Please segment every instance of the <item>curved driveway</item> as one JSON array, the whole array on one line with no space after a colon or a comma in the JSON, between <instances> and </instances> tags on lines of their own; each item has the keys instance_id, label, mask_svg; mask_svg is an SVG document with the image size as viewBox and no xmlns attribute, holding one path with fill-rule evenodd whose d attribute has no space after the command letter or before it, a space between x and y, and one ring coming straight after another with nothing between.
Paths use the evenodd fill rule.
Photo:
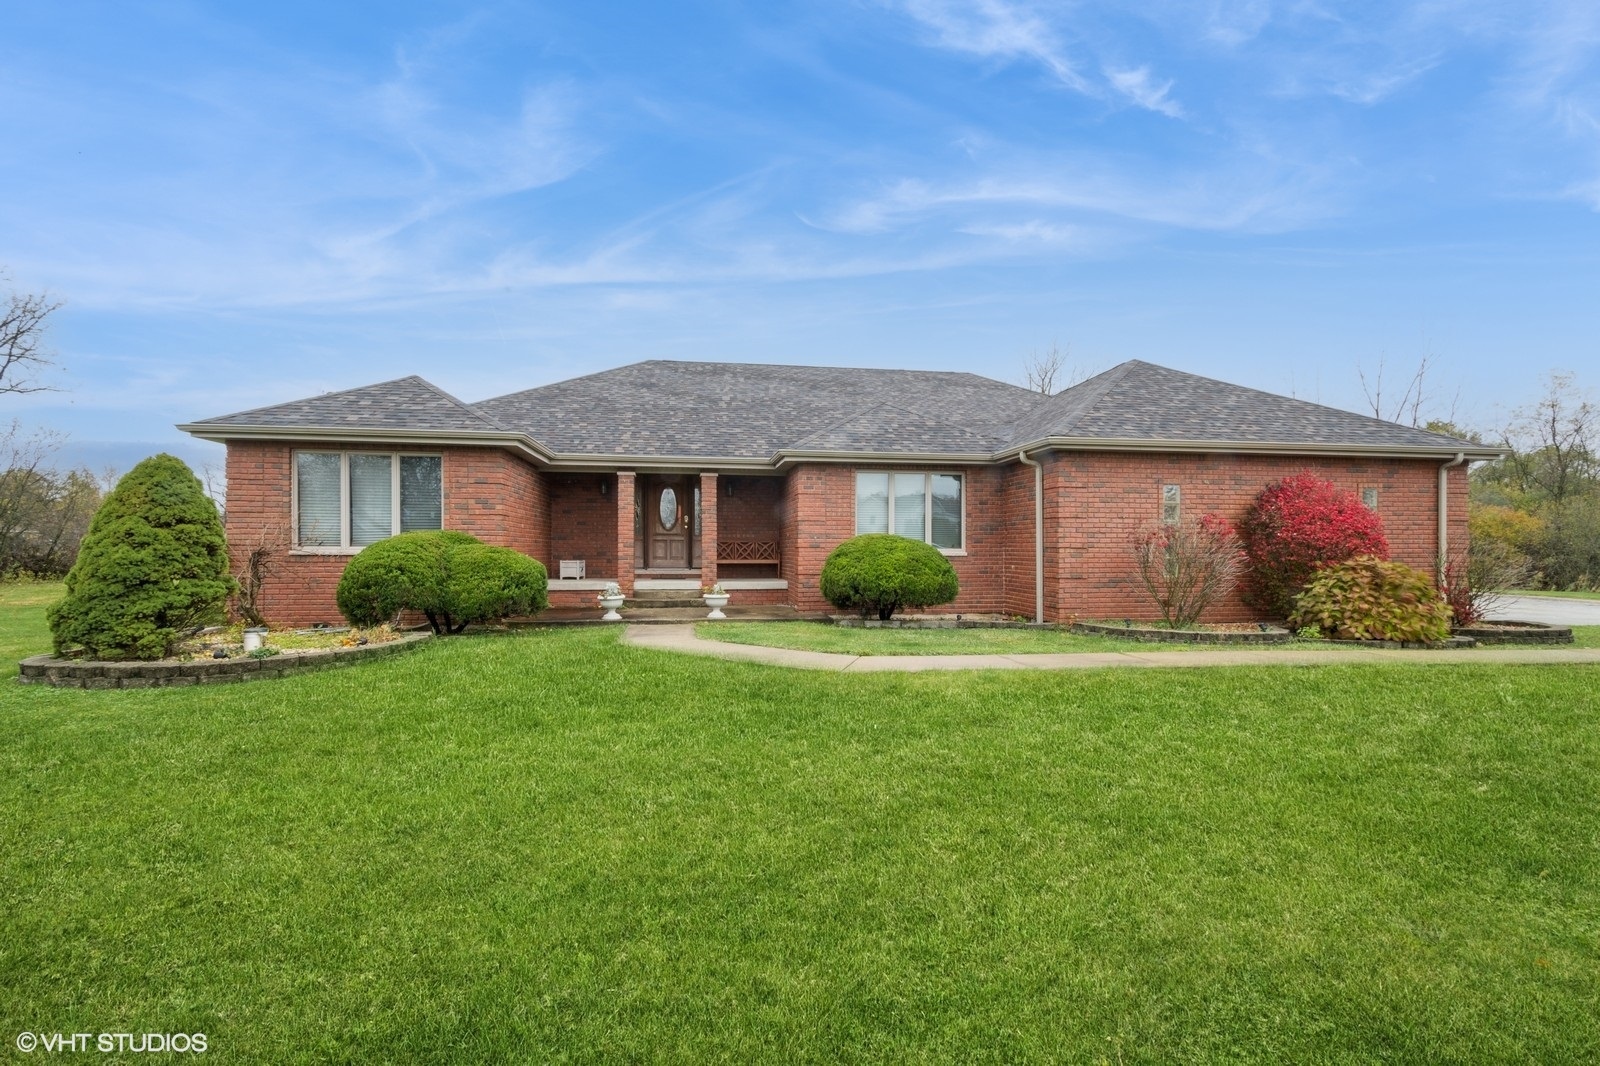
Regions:
<instances>
[{"instance_id":1,"label":"curved driveway","mask_svg":"<svg viewBox=\"0 0 1600 1066\"><path fill-rule=\"evenodd\" d=\"M1600 625L1600 600L1569 599L1547 596L1507 596L1488 613L1490 618L1537 622L1556 625Z\"/></svg>"}]
</instances>

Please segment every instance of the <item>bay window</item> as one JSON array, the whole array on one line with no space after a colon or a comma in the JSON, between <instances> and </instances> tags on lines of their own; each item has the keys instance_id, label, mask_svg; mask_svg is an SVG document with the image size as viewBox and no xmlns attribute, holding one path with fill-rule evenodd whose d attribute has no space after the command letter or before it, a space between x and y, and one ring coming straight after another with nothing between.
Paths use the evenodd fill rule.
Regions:
<instances>
[{"instance_id":1,"label":"bay window","mask_svg":"<svg viewBox=\"0 0 1600 1066\"><path fill-rule=\"evenodd\" d=\"M856 534L889 532L951 551L963 549L963 477L955 474L858 471L856 477Z\"/></svg>"},{"instance_id":2,"label":"bay window","mask_svg":"<svg viewBox=\"0 0 1600 1066\"><path fill-rule=\"evenodd\" d=\"M300 547L359 548L401 532L442 529L442 465L441 456L359 452L304 452L295 453L295 544Z\"/></svg>"}]
</instances>

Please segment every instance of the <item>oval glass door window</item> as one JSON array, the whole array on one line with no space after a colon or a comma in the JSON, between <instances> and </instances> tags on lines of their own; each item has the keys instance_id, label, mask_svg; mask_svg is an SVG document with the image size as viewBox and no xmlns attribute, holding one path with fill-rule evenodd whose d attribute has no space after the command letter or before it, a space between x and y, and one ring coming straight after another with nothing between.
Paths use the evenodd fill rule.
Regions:
<instances>
[{"instance_id":1,"label":"oval glass door window","mask_svg":"<svg viewBox=\"0 0 1600 1066\"><path fill-rule=\"evenodd\" d=\"M662 488L659 503L659 518L662 529L670 531L675 528L678 515L678 504L675 490L670 487Z\"/></svg>"}]
</instances>

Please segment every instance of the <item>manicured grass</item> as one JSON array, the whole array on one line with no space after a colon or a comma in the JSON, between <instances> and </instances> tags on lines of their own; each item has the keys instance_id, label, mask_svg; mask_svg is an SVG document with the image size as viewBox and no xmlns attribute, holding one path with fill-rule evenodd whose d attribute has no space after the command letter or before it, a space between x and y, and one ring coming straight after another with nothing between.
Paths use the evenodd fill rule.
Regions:
<instances>
[{"instance_id":1,"label":"manicured grass","mask_svg":"<svg viewBox=\"0 0 1600 1066\"><path fill-rule=\"evenodd\" d=\"M1591 667L1382 667L834 675L647 652L617 644L617 630L585 628L439 640L398 659L276 681L213 688L92 692L0 685L0 1031L203 1032L220 1061L1213 1061L1278 1062L1592 1061L1600 1055L1600 672Z\"/></svg>"},{"instance_id":2,"label":"manicured grass","mask_svg":"<svg viewBox=\"0 0 1600 1066\"><path fill-rule=\"evenodd\" d=\"M50 651L50 641L45 622L46 609L64 594L63 582L0 581L0 683L18 674L17 664L20 659Z\"/></svg>"},{"instance_id":3,"label":"manicured grass","mask_svg":"<svg viewBox=\"0 0 1600 1066\"><path fill-rule=\"evenodd\" d=\"M1551 597L1560 598L1590 600L1600 600L1600 591L1564 591L1542 590L1515 590L1509 595Z\"/></svg>"},{"instance_id":4,"label":"manicured grass","mask_svg":"<svg viewBox=\"0 0 1600 1066\"><path fill-rule=\"evenodd\" d=\"M1080 635L1050 630L1003 629L862 629L836 626L828 622L702 622L695 629L701 637L725 642L857 655L985 654L1127 651L1151 647L1111 638Z\"/></svg>"},{"instance_id":5,"label":"manicured grass","mask_svg":"<svg viewBox=\"0 0 1600 1066\"><path fill-rule=\"evenodd\" d=\"M828 622L702 622L695 630L703 638L735 643L855 655L916 655L1174 651L1246 646L1242 645L1200 645L1180 643L1150 643L1049 630L1007 629L866 629L836 626ZM1302 649L1327 646L1311 642L1298 642L1288 646ZM1247 645L1255 649L1271 645Z\"/></svg>"}]
</instances>

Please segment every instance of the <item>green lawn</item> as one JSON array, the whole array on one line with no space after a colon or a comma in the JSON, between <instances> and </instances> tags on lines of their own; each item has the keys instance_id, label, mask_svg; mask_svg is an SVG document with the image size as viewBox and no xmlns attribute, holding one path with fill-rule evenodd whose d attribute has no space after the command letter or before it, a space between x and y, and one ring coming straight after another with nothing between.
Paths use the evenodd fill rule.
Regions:
<instances>
[{"instance_id":1,"label":"green lawn","mask_svg":"<svg viewBox=\"0 0 1600 1066\"><path fill-rule=\"evenodd\" d=\"M50 651L50 643L45 621L45 609L63 595L63 585L59 582L0 582L0 683L13 678L18 674L17 662L23 658Z\"/></svg>"},{"instance_id":2,"label":"green lawn","mask_svg":"<svg viewBox=\"0 0 1600 1066\"><path fill-rule=\"evenodd\" d=\"M883 655L920 655L1183 651L1214 650L1238 646L1206 644L1150 643L1046 630L994 629L949 629L927 630L869 629L839 627L827 622L703 622L695 628L700 637L724 642L864 656ZM1318 641L1297 641L1286 644L1245 645L1253 650L1290 649L1297 651L1332 649L1340 645ZM1573 627L1575 647L1600 647L1600 626Z\"/></svg>"},{"instance_id":3,"label":"green lawn","mask_svg":"<svg viewBox=\"0 0 1600 1066\"><path fill-rule=\"evenodd\" d=\"M1004 629L870 629L837 626L826 622L783 622L736 622L700 623L695 630L701 637L726 642L865 656L880 655L1010 654L1043 653L1176 651L1201 649L1216 650L1220 645L1151 643L1050 630ZM1290 646L1301 650L1329 645L1301 641ZM1250 645L1255 649L1275 645Z\"/></svg>"},{"instance_id":4,"label":"green lawn","mask_svg":"<svg viewBox=\"0 0 1600 1066\"><path fill-rule=\"evenodd\" d=\"M440 640L402 657L304 677L215 688L95 692L0 686L0 1030L56 1032L205 1032L216 1061L601 1061L1576 1062L1600 1059L1600 671L1593 667L1382 667L835 675L654 653L619 645L617 629L579 628ZM8 649L44 647L8 591L0 609Z\"/></svg>"}]
</instances>

